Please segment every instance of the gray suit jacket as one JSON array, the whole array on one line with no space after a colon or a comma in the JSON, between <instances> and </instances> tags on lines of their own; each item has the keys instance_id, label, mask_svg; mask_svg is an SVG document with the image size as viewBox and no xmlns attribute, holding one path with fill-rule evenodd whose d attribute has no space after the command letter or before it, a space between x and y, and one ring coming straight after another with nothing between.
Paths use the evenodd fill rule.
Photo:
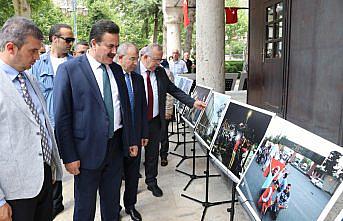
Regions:
<instances>
[{"instance_id":1,"label":"gray suit jacket","mask_svg":"<svg viewBox=\"0 0 343 221\"><path fill-rule=\"evenodd\" d=\"M24 100L8 77L7 74L0 70L0 199L10 200L19 199L32 198L38 195L42 187L44 179L44 168L41 145L41 138L39 134L39 127L33 115ZM53 153L51 166L53 171L53 179L62 180L62 167L53 131L50 125L48 113L46 109L46 104L42 95L36 82L31 76L27 75L28 78L39 99L42 104L47 126L52 142Z\"/></svg>"}]
</instances>

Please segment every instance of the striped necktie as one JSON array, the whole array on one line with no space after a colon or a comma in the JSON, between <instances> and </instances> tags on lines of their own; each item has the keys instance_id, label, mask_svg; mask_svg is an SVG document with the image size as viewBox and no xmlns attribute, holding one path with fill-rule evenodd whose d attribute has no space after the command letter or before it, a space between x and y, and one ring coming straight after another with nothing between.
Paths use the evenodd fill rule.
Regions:
<instances>
[{"instance_id":1,"label":"striped necktie","mask_svg":"<svg viewBox=\"0 0 343 221\"><path fill-rule=\"evenodd\" d=\"M51 165L51 160L52 150L50 146L49 147L48 137L43 123L39 117L39 115L30 95L28 92L27 86L24 77L25 77L23 73L18 73L18 78L23 95L24 100L25 102L28 106L31 112L34 116L34 118L38 124L40 129L41 141L42 150L43 154L43 158L44 162L50 165Z\"/></svg>"}]
</instances>

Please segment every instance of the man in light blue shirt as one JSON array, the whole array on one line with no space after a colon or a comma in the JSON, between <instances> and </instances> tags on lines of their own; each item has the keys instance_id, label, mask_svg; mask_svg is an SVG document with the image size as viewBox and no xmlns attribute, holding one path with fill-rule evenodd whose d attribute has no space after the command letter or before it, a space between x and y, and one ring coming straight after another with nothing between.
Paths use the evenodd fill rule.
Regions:
<instances>
[{"instance_id":1,"label":"man in light blue shirt","mask_svg":"<svg viewBox=\"0 0 343 221\"><path fill-rule=\"evenodd\" d=\"M0 32L0 169L0 220L11 221L44 221L52 219L52 186L53 180L62 180L62 169L56 143L43 96L36 81L30 75L25 72L39 57L39 50L42 44L43 34L33 22L23 17L13 17L6 21Z\"/></svg>"},{"instance_id":2,"label":"man in light blue shirt","mask_svg":"<svg viewBox=\"0 0 343 221\"><path fill-rule=\"evenodd\" d=\"M188 73L187 65L186 64L183 60L179 59L180 55L179 51L178 49L174 49L172 53L173 58L169 65L170 67L170 71L173 73L174 77L174 79L177 75L181 74Z\"/></svg>"}]
</instances>

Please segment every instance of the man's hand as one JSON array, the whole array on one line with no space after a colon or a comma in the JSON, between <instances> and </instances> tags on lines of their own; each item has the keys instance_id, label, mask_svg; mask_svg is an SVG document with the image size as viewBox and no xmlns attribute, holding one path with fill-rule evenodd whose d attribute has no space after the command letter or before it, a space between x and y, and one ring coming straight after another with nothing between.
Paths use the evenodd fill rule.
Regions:
<instances>
[{"instance_id":1,"label":"man's hand","mask_svg":"<svg viewBox=\"0 0 343 221\"><path fill-rule=\"evenodd\" d=\"M172 116L171 114L167 114L166 112L165 117L166 118L164 119L169 120L173 117Z\"/></svg>"},{"instance_id":2,"label":"man's hand","mask_svg":"<svg viewBox=\"0 0 343 221\"><path fill-rule=\"evenodd\" d=\"M132 157L136 157L138 154L138 146L136 145L132 146L130 146L129 149L129 155Z\"/></svg>"},{"instance_id":3,"label":"man's hand","mask_svg":"<svg viewBox=\"0 0 343 221\"><path fill-rule=\"evenodd\" d=\"M12 210L9 204L7 203L6 203L1 207L0 208L0 221L12 221Z\"/></svg>"},{"instance_id":4,"label":"man's hand","mask_svg":"<svg viewBox=\"0 0 343 221\"><path fill-rule=\"evenodd\" d=\"M141 139L141 146L147 146L149 140L147 139L143 139L145 138Z\"/></svg>"},{"instance_id":5,"label":"man's hand","mask_svg":"<svg viewBox=\"0 0 343 221\"><path fill-rule=\"evenodd\" d=\"M206 105L206 103L202 101L198 100L196 100L193 105L194 107L195 108L201 110L205 109Z\"/></svg>"},{"instance_id":6,"label":"man's hand","mask_svg":"<svg viewBox=\"0 0 343 221\"><path fill-rule=\"evenodd\" d=\"M80 160L77 161L76 161L69 163L65 164L65 167L68 172L73 175L77 175L81 172L79 171L80 165Z\"/></svg>"}]
</instances>

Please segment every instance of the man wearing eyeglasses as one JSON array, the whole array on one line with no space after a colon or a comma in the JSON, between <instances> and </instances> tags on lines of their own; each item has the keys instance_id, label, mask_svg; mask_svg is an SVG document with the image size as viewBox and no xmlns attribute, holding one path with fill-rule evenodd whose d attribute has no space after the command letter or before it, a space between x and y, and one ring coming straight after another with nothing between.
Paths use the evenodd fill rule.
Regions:
<instances>
[{"instance_id":1,"label":"man wearing eyeglasses","mask_svg":"<svg viewBox=\"0 0 343 221\"><path fill-rule=\"evenodd\" d=\"M51 27L49 34L49 40L51 43L51 50L41 55L39 60L34 64L30 70L30 73L36 78L39 83L41 91L43 94L46 101L49 114L50 121L52 126L55 127L54 117L53 110L53 95L54 81L56 74L58 66L64 62L68 60L73 58L69 53L73 43L75 39L73 35L72 29L69 25L63 24L56 24ZM53 218L58 214L64 210L63 202L62 189L62 181L57 181L53 186Z\"/></svg>"},{"instance_id":2,"label":"man wearing eyeglasses","mask_svg":"<svg viewBox=\"0 0 343 221\"><path fill-rule=\"evenodd\" d=\"M80 56L86 53L89 48L89 46L88 42L84 41L78 41L76 45L75 44L74 49L73 56L76 57Z\"/></svg>"}]
</instances>

